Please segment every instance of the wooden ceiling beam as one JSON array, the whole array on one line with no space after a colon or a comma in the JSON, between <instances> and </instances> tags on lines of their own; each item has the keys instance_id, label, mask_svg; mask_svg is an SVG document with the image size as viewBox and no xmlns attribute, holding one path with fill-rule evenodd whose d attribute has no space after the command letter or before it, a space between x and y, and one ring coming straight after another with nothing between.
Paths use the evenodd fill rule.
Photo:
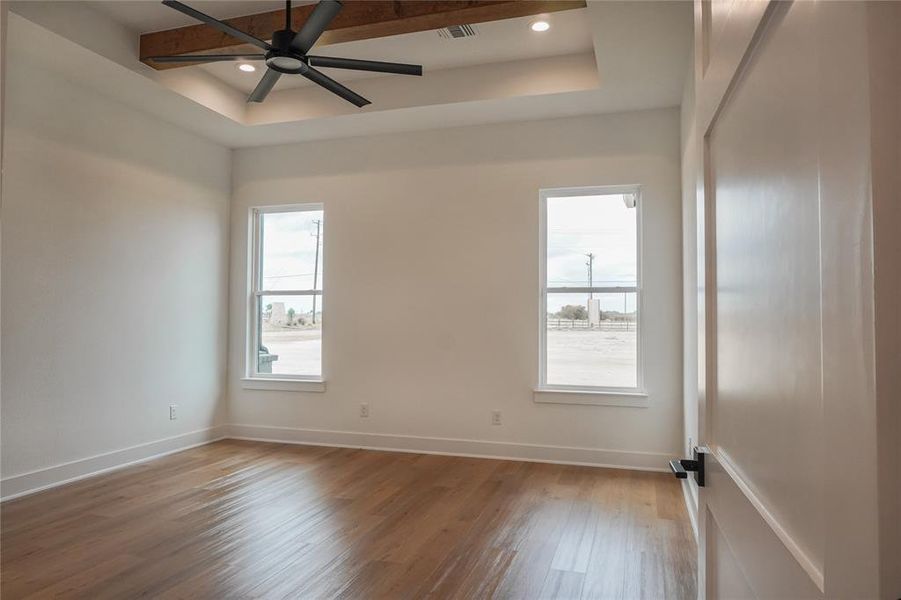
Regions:
<instances>
[{"instance_id":1,"label":"wooden ceiling beam","mask_svg":"<svg viewBox=\"0 0 901 600\"><path fill-rule=\"evenodd\" d=\"M444 28L453 25L474 24L586 7L584 0L346 0L343 8L320 39L317 45L333 44ZM259 53L259 48L243 44L205 24L198 24L159 32L145 33L140 36L140 60L158 70L184 67L192 63L155 63L147 58L154 56L169 56L182 54ZM285 10L278 10L224 20L227 24L261 39L269 40L273 31L284 28ZM292 7L292 29L298 31L314 8L315 4ZM160 10L172 10L161 6Z\"/></svg>"}]
</instances>

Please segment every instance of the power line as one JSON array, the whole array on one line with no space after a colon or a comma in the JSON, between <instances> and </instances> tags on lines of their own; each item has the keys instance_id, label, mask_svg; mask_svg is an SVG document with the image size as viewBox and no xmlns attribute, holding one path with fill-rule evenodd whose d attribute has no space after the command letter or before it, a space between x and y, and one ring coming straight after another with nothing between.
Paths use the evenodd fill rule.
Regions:
<instances>
[{"instance_id":1,"label":"power line","mask_svg":"<svg viewBox=\"0 0 901 600\"><path fill-rule=\"evenodd\" d=\"M316 231L315 235L316 241L316 247L314 265L314 275L313 288L316 289L318 285L319 255L319 251L321 231L321 220L315 220L313 221L316 225ZM313 295L312 323L316 324L316 303L317 295Z\"/></svg>"}]
</instances>

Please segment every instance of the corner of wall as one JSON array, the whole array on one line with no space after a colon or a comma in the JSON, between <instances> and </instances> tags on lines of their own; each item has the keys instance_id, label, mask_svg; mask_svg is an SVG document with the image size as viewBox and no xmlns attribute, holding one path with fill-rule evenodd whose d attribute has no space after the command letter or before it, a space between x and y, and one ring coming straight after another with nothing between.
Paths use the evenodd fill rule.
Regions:
<instances>
[{"instance_id":1,"label":"corner of wall","mask_svg":"<svg viewBox=\"0 0 901 600\"><path fill-rule=\"evenodd\" d=\"M223 251L224 289L225 298L224 305L224 363L222 369L222 395L220 399L219 411L222 416L222 425L227 429L228 425L232 422L230 405L232 373L231 358L232 345L231 322L232 295L231 291L232 281L232 247L233 207L235 199L235 164L237 152L236 148L231 147L226 149L228 154L228 186L227 193L228 201L225 219L225 238Z\"/></svg>"},{"instance_id":2,"label":"corner of wall","mask_svg":"<svg viewBox=\"0 0 901 600\"><path fill-rule=\"evenodd\" d=\"M695 64L693 52L691 52L683 84L682 102L680 106L681 136L682 206L682 253L683 309L683 426L682 445L687 456L691 451L691 445L698 442L697 407L698 394L697 333L697 229L696 182L698 163L695 123ZM697 507L697 489L692 496Z\"/></svg>"}]
</instances>

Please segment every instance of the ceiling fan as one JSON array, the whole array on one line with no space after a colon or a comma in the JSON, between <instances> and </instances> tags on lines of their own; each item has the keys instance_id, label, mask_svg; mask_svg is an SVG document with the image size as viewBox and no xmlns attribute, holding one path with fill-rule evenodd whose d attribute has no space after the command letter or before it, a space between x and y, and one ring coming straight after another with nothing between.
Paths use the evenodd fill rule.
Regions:
<instances>
[{"instance_id":1,"label":"ceiling fan","mask_svg":"<svg viewBox=\"0 0 901 600\"><path fill-rule=\"evenodd\" d=\"M301 75L359 107L367 105L371 102L313 67L334 68L422 76L422 66L418 65L309 55L309 51L343 7L341 0L320 0L298 33L291 29L291 0L286 1L285 28L274 32L270 44L192 8L176 0L163 0L163 4L205 23L232 37L260 48L264 52L255 54L158 56L149 58L155 62L194 63L265 60L268 69L248 98L248 102L263 102L282 74Z\"/></svg>"}]
</instances>

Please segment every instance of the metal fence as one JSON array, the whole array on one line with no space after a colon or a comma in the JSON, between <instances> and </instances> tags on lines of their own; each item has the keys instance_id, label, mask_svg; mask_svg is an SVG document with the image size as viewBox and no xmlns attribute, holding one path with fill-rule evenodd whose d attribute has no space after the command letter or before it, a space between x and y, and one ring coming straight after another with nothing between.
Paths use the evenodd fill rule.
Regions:
<instances>
[{"instance_id":1,"label":"metal fence","mask_svg":"<svg viewBox=\"0 0 901 600\"><path fill-rule=\"evenodd\" d=\"M634 321L623 321L601 320L600 322L592 324L587 320L550 318L547 319L547 329L552 330L584 330L607 331L636 331L636 324Z\"/></svg>"}]
</instances>

